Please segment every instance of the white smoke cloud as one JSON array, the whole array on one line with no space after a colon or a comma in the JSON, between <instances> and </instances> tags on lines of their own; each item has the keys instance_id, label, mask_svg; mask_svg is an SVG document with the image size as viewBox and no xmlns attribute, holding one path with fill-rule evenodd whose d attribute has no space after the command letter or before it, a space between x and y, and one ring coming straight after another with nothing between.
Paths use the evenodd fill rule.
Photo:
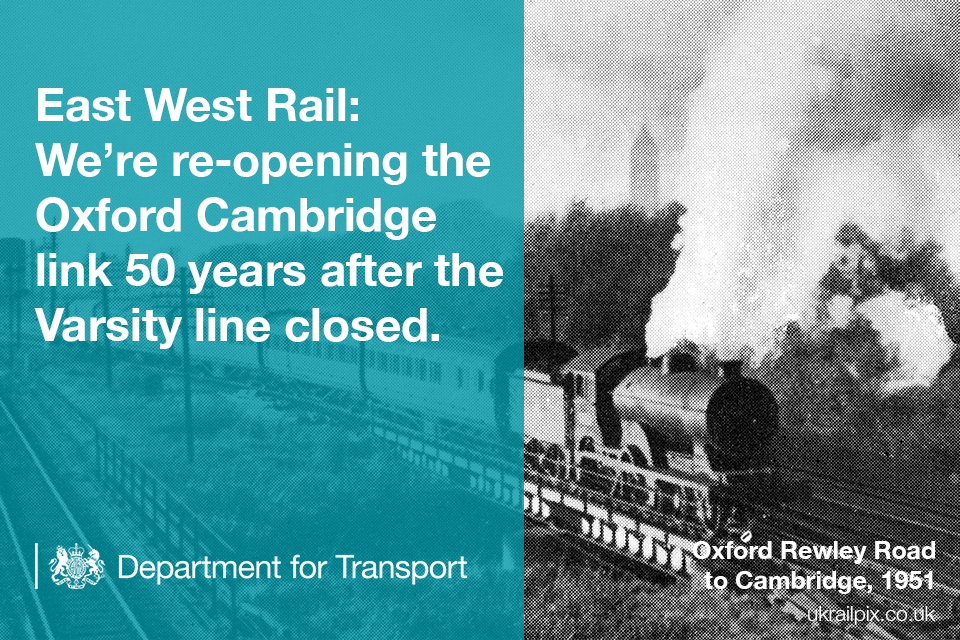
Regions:
<instances>
[{"instance_id":1,"label":"white smoke cloud","mask_svg":"<svg viewBox=\"0 0 960 640\"><path fill-rule=\"evenodd\" d=\"M898 362L898 366L892 377L893 383L900 386L911 385L928 385L935 377L952 352L953 345L947 336L939 309L931 303L915 299L896 291L888 291L883 295L868 299L859 305L857 309L880 334L885 345Z\"/></svg>"},{"instance_id":2,"label":"white smoke cloud","mask_svg":"<svg viewBox=\"0 0 960 640\"><path fill-rule=\"evenodd\" d=\"M960 263L960 169L956 103L958 54L956 9L945 10L924 2L795 0L773 3L758 0L741 5L708 55L704 80L689 98L682 172L686 179L677 198L689 209L682 222L682 250L670 286L655 299L646 337L651 354L662 353L683 338L715 347L725 356L767 353L777 329L787 321L809 317L820 279L838 253L834 238L842 224L851 221L878 240L892 239L904 228L915 229L918 238L932 237L942 244L955 272ZM887 342L900 344L908 332L891 328L898 322L914 322L903 296L899 296L899 312L891 306L892 297L865 310ZM881 320L884 312L896 321Z\"/></svg>"}]
</instances>

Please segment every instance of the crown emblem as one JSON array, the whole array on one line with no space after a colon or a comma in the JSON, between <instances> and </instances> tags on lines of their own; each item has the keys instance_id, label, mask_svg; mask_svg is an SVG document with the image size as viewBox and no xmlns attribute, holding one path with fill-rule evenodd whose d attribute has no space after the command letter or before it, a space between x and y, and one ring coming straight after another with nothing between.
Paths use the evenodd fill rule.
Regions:
<instances>
[{"instance_id":1,"label":"crown emblem","mask_svg":"<svg viewBox=\"0 0 960 640\"><path fill-rule=\"evenodd\" d=\"M71 558L78 558L83 556L85 552L83 548L76 544L68 550L69 554Z\"/></svg>"}]
</instances>

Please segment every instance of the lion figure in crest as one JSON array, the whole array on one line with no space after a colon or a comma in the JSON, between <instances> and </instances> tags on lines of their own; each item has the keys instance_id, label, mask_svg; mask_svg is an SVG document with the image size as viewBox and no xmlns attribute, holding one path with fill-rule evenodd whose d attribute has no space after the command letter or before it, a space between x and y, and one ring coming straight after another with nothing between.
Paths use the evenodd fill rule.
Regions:
<instances>
[{"instance_id":1,"label":"lion figure in crest","mask_svg":"<svg viewBox=\"0 0 960 640\"><path fill-rule=\"evenodd\" d=\"M67 577L68 555L66 549L62 546L58 545L55 559L51 560L49 564L52 572L52 580L56 582Z\"/></svg>"}]
</instances>

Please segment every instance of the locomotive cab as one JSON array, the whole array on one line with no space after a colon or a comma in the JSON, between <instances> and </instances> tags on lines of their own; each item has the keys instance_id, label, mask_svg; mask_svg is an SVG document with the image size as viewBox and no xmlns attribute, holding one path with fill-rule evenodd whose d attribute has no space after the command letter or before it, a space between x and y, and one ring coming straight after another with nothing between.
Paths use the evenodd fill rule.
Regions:
<instances>
[{"instance_id":1,"label":"locomotive cab","mask_svg":"<svg viewBox=\"0 0 960 640\"><path fill-rule=\"evenodd\" d=\"M560 373L570 387L577 425L582 437L588 436L609 448L620 449L622 438L619 418L615 409L612 397L613 390L629 372L646 363L644 349L626 349L598 348L584 353L566 364Z\"/></svg>"}]
</instances>

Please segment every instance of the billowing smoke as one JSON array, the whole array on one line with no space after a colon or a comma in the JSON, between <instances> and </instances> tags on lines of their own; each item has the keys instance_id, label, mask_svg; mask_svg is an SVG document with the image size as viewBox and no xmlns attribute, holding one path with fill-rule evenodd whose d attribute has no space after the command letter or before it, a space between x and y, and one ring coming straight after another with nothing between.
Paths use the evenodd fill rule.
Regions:
<instances>
[{"instance_id":1,"label":"billowing smoke","mask_svg":"<svg viewBox=\"0 0 960 640\"><path fill-rule=\"evenodd\" d=\"M954 296L952 278L940 246L932 241L917 244L911 232L903 231L897 242L883 245L876 242L855 225L844 224L835 238L842 249L841 255L831 265L820 283L817 298L821 301L811 328L817 332L842 329L859 319L867 320L887 348L893 367L889 391L900 386L931 383L954 350L940 308L948 296Z\"/></svg>"},{"instance_id":2,"label":"billowing smoke","mask_svg":"<svg viewBox=\"0 0 960 640\"><path fill-rule=\"evenodd\" d=\"M938 268L956 273L960 267L960 123L957 100L960 91L960 11L931 2L871 0L790 0L776 3L754 0L741 6L709 53L703 83L689 97L683 173L686 179L677 197L690 211L682 221L682 251L668 289L656 298L646 336L651 354L662 353L684 338L716 348L722 356L762 355L770 350L778 328L793 320L812 327L833 295L850 295L822 288L821 280L852 246L837 239L844 224L855 225L875 246L874 255L895 256L905 228L921 243L944 249ZM847 312L865 317L893 348L907 375L924 377L946 357L946 343L927 353L915 353L918 334L926 345L944 343L943 322L932 302L943 296L930 290L928 273L906 274L924 286L920 296L907 282L881 282L877 288L851 296ZM942 286L952 285L948 272Z\"/></svg>"}]
</instances>

